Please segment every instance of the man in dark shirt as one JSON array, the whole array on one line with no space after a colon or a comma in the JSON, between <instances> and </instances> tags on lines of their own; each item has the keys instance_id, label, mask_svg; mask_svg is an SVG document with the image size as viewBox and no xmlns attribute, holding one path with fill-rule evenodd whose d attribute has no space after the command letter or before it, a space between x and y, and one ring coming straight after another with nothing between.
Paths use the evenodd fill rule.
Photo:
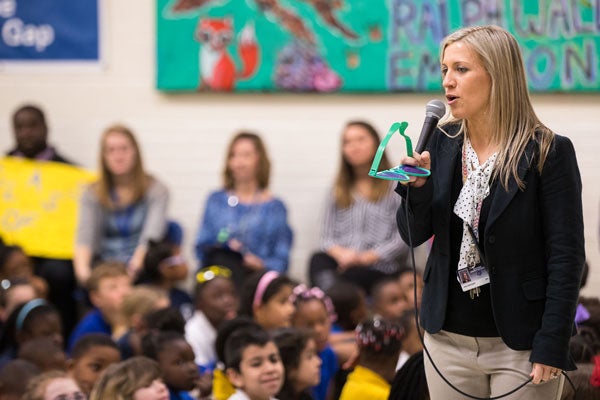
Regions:
<instances>
[{"instance_id":1,"label":"man in dark shirt","mask_svg":"<svg viewBox=\"0 0 600 400\"><path fill-rule=\"evenodd\" d=\"M60 162L71 164L71 162L59 155L53 147L49 146L47 142L48 130L44 113L40 108L32 105L24 105L15 111L13 115L13 128L16 144L16 148L8 153L9 156L22 157L37 160L44 160Z\"/></svg>"},{"instance_id":2,"label":"man in dark shirt","mask_svg":"<svg viewBox=\"0 0 600 400\"><path fill-rule=\"evenodd\" d=\"M8 156L19 157L35 160L45 160L71 164L73 163L60 155L55 148L47 144L48 130L45 116L42 110L36 106L27 104L17 109L12 116L13 129L16 145L14 149L7 153ZM63 333L66 338L77 322L77 308L74 296L76 285L73 269L72 260L32 257L36 275L43 277L49 284L48 300L56 305L61 314L63 325Z\"/></svg>"}]
</instances>

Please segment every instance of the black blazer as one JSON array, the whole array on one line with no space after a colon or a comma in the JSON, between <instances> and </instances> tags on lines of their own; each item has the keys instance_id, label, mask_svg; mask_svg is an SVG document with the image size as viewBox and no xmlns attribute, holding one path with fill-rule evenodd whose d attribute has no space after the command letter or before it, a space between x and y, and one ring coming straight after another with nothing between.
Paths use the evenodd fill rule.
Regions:
<instances>
[{"instance_id":1,"label":"black blazer","mask_svg":"<svg viewBox=\"0 0 600 400\"><path fill-rule=\"evenodd\" d=\"M490 291L494 321L502 339L511 348L517 350L532 350L530 361L568 370L576 368L568 352L569 340L574 331L574 317L578 297L580 280L585 258L581 191L582 186L574 149L570 140L556 134L551 149L546 159L542 173L537 170L537 143L531 140L519 162L518 175L527 184L524 190L519 189L514 179L510 180L508 190L498 183L490 208L482 245L490 274ZM397 192L405 199L409 194L409 217L413 248L435 236L423 277L425 283L420 314L422 326L430 333L438 332L444 325L449 285L450 268L457 269L457 265L450 265L450 220L453 210L450 196L455 163L461 154L463 137L450 138L438 129L431 139L429 149L431 156L431 176L423 187L407 189L405 185L398 185ZM402 238L408 243L408 228L405 211L406 201L403 201L396 217ZM455 132L455 127L446 127L449 133Z\"/></svg>"}]
</instances>

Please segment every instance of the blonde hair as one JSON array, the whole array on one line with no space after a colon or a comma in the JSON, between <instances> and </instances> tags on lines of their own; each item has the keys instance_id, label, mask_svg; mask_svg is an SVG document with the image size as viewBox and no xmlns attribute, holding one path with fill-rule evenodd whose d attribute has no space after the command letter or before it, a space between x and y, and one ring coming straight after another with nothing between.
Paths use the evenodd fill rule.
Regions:
<instances>
[{"instance_id":1,"label":"blonde hair","mask_svg":"<svg viewBox=\"0 0 600 400\"><path fill-rule=\"evenodd\" d=\"M44 400L45 391L52 381L56 379L63 378L68 378L70 379L65 371L53 370L48 372L41 374L31 379L27 386L27 389L22 398L22 400Z\"/></svg>"},{"instance_id":2,"label":"blonde hair","mask_svg":"<svg viewBox=\"0 0 600 400\"><path fill-rule=\"evenodd\" d=\"M168 299L167 291L147 285L137 285L132 288L130 293L123 298L122 309L122 313L126 320L130 322L132 317L137 314L140 315L144 315L154 310L155 310L157 302L164 299Z\"/></svg>"},{"instance_id":3,"label":"blonde hair","mask_svg":"<svg viewBox=\"0 0 600 400\"><path fill-rule=\"evenodd\" d=\"M230 142L227 149L225 164L223 170L223 180L225 189L229 190L234 189L235 184L232 172L229 166L229 161L233 154L233 149L236 143L241 140L248 140L252 142L258 155L258 164L256 173L256 177L259 189L266 189L269 184L271 164L263 141L257 134L243 131L235 135Z\"/></svg>"},{"instance_id":4,"label":"blonde hair","mask_svg":"<svg viewBox=\"0 0 600 400\"><path fill-rule=\"evenodd\" d=\"M522 56L516 39L505 29L495 26L476 26L463 28L447 36L440 45L440 63L443 58L445 49L451 44L459 41L466 44L470 50L476 53L490 77L491 81L490 104L489 108L491 125L491 141L499 145L499 151L494 170L493 177L498 178L502 185L507 190L511 175L522 190L526 185L518 176L518 163L529 141L533 139L537 141L538 149L537 169L541 173L547 155L554 138L554 133L539 120L533 109L529 95ZM448 116L442 120L442 125L460 123L460 133L468 134L467 121Z\"/></svg>"},{"instance_id":5,"label":"blonde hair","mask_svg":"<svg viewBox=\"0 0 600 400\"><path fill-rule=\"evenodd\" d=\"M133 187L133 203L137 202L144 196L152 178L145 173L139 145L132 131L124 125L116 124L105 129L100 140L99 168L100 172L100 178L93 184L93 188L101 204L107 208L114 208L115 205L111 194L114 184L114 180L111 172L109 171L105 156L106 150L106 141L109 135L116 133L125 136L129 141L134 149L135 155L135 160L132 173L133 177L132 183Z\"/></svg>"},{"instance_id":6,"label":"blonde hair","mask_svg":"<svg viewBox=\"0 0 600 400\"><path fill-rule=\"evenodd\" d=\"M346 159L342 150L340 158L340 163L334 185L334 195L335 203L338 208L344 209L350 207L354 202L352 191L358 178L352 166ZM373 126L367 122L359 120L347 122L340 139L343 147L344 135L347 129L353 126L358 126L365 130L373 140L373 156L374 156L380 143L379 135ZM368 201L376 202L385 197L389 189L390 182L379 179L371 179L371 190L368 197ZM381 158L380 169L386 170L392 167L385 152Z\"/></svg>"},{"instance_id":7,"label":"blonde hair","mask_svg":"<svg viewBox=\"0 0 600 400\"><path fill-rule=\"evenodd\" d=\"M89 400L103 400L107 399L116 400L131 400L136 390L150 386L154 380L160 379L161 373L157 362L146 357L140 356L136 356L124 361L111 365L104 371L95 385L90 395Z\"/></svg>"},{"instance_id":8,"label":"blonde hair","mask_svg":"<svg viewBox=\"0 0 600 400\"><path fill-rule=\"evenodd\" d=\"M124 263L117 261L108 261L100 263L97 267L92 269L90 277L87 283L87 287L89 292L93 292L98 290L100 283L103 279L113 277L128 276L126 265Z\"/></svg>"}]
</instances>

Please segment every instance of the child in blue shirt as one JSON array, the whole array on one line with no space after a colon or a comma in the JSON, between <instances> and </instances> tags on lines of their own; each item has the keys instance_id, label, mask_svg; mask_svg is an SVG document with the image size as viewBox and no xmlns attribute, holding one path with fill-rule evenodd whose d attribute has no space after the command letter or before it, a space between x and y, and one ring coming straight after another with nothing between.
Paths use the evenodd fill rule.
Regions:
<instances>
[{"instance_id":1,"label":"child in blue shirt","mask_svg":"<svg viewBox=\"0 0 600 400\"><path fill-rule=\"evenodd\" d=\"M293 326L297 328L307 329L314 333L318 354L322 361L321 370L321 379L318 385L314 387L312 393L315 400L324 400L328 398L328 394L331 389L330 384L333 377L339 369L338 359L329 343L329 337L331 330L332 323L337 318L331 301L320 288L314 287L309 289L305 285L301 284L294 288L292 297L296 308L296 312L293 319Z\"/></svg>"}]
</instances>

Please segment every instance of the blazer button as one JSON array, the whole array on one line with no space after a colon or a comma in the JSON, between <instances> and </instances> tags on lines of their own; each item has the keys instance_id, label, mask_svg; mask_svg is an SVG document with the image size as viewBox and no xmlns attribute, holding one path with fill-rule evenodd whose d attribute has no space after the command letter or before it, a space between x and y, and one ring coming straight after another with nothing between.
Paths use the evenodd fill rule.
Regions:
<instances>
[{"instance_id":1,"label":"blazer button","mask_svg":"<svg viewBox=\"0 0 600 400\"><path fill-rule=\"evenodd\" d=\"M488 240L488 241L490 244L494 244L495 242L495 236L493 235L491 235Z\"/></svg>"}]
</instances>

